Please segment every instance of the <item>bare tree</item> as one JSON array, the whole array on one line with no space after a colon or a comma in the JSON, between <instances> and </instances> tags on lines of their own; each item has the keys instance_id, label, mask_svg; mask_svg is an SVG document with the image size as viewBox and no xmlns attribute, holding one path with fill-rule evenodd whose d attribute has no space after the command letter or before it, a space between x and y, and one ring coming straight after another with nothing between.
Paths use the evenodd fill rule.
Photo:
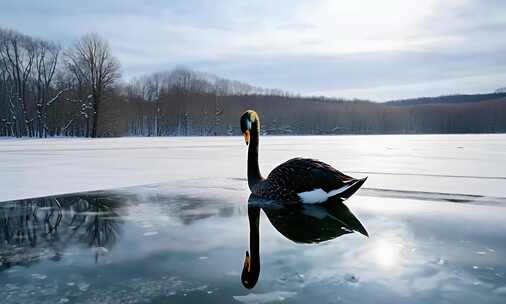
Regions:
<instances>
[{"instance_id":1,"label":"bare tree","mask_svg":"<svg viewBox=\"0 0 506 304\"><path fill-rule=\"evenodd\" d=\"M161 73L155 73L149 77L144 80L144 97L146 101L155 103L154 113L153 118L154 116L153 136L159 136L160 130L159 124L160 112L160 96L162 87L162 83L164 75Z\"/></svg>"},{"instance_id":2,"label":"bare tree","mask_svg":"<svg viewBox=\"0 0 506 304\"><path fill-rule=\"evenodd\" d=\"M44 41L36 41L34 78L36 86L36 104L37 122L36 135L39 137L46 137L48 128L47 125L47 110L62 94L67 89L60 90L53 95L52 92L53 91L52 84L58 62L61 49L59 46L53 43Z\"/></svg>"},{"instance_id":3,"label":"bare tree","mask_svg":"<svg viewBox=\"0 0 506 304\"><path fill-rule=\"evenodd\" d=\"M97 133L100 110L101 103L104 95L107 89L111 88L114 83L120 76L120 66L119 62L112 54L111 50L107 41L96 34L91 33L84 36L72 47L66 51L66 65L69 71L77 78L79 83L83 83L89 91L93 107L93 123L91 137L97 137Z\"/></svg>"},{"instance_id":4,"label":"bare tree","mask_svg":"<svg viewBox=\"0 0 506 304\"><path fill-rule=\"evenodd\" d=\"M12 90L10 90L11 96L9 96L10 102L16 113L12 116L16 123L16 136L26 135L33 136L32 132L31 123L34 121L29 119L27 95L29 78L31 74L35 56L35 45L34 40L30 37L11 30L0 30L0 56L2 59L4 68L12 81ZM24 132L21 131L21 125L24 125ZM22 120L18 118L22 117Z\"/></svg>"}]
</instances>

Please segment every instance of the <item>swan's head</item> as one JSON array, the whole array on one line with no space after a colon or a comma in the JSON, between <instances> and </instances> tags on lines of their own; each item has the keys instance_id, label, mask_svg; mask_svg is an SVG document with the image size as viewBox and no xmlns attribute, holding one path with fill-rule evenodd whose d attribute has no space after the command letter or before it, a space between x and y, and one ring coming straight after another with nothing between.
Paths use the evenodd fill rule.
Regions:
<instances>
[{"instance_id":1,"label":"swan's head","mask_svg":"<svg viewBox=\"0 0 506 304\"><path fill-rule=\"evenodd\" d=\"M253 263L248 251L246 251L246 253L243 270L241 275L241 279L243 286L249 289L253 288L256 284L258 280L260 272L260 267L253 262Z\"/></svg>"},{"instance_id":2,"label":"swan's head","mask_svg":"<svg viewBox=\"0 0 506 304\"><path fill-rule=\"evenodd\" d=\"M248 146L250 138L250 133L253 128L256 128L258 132L259 124L259 120L258 115L255 111L251 110L246 110L242 115L240 121L241 130L244 136L245 141Z\"/></svg>"}]
</instances>

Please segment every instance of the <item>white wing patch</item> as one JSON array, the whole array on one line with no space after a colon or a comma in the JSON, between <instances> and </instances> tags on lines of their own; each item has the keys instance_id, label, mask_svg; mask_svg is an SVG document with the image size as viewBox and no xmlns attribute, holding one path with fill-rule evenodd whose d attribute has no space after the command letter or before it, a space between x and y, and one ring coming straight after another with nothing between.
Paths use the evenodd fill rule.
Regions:
<instances>
[{"instance_id":1,"label":"white wing patch","mask_svg":"<svg viewBox=\"0 0 506 304\"><path fill-rule=\"evenodd\" d=\"M302 203L311 204L320 203L325 202L328 198L329 197L327 192L320 188L310 191L298 193L298 195Z\"/></svg>"},{"instance_id":2,"label":"white wing patch","mask_svg":"<svg viewBox=\"0 0 506 304\"><path fill-rule=\"evenodd\" d=\"M323 203L324 202L331 197L339 194L345 191L355 184L353 183L348 183L346 184L340 188L327 192L320 188L309 191L298 193L298 195L302 203L309 204Z\"/></svg>"}]
</instances>

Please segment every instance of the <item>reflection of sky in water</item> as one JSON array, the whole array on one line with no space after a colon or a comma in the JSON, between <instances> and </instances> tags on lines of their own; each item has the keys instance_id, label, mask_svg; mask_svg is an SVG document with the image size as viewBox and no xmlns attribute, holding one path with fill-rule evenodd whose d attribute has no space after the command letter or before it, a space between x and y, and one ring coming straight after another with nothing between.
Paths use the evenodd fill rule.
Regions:
<instances>
[{"instance_id":1,"label":"reflection of sky in water","mask_svg":"<svg viewBox=\"0 0 506 304\"><path fill-rule=\"evenodd\" d=\"M371 250L375 253L376 263L384 269L392 271L401 263L401 256L402 244L398 243L394 243L387 241L383 240L379 240L372 246Z\"/></svg>"},{"instance_id":2,"label":"reflection of sky in water","mask_svg":"<svg viewBox=\"0 0 506 304\"><path fill-rule=\"evenodd\" d=\"M263 211L260 218L260 242L261 270L259 282L251 291L242 287L240 279L245 250L249 249L248 195L241 180L219 180L210 185L194 188L191 183L176 186L142 187L116 191L109 194L118 205L114 212L119 218L101 210L99 220L111 220L118 227L116 240L111 243L94 243L90 246L89 230L78 229L72 234L75 223L70 224L70 217L77 212L65 208L66 199L60 199L64 207L63 218L57 237L39 234L36 246L0 244L0 296L6 303L125 302L154 302L168 300L172 303L188 301L214 303L242 302L247 303L267 303L279 301L305 303L318 298L324 303L390 303L394 302L413 303L455 302L464 303L502 303L506 295L506 247L504 207L357 196L346 203L368 230L370 238L354 233L317 244L297 244L287 239L273 227ZM13 203L0 207L0 217L13 216ZM96 213L83 211L90 223Z\"/></svg>"}]
</instances>

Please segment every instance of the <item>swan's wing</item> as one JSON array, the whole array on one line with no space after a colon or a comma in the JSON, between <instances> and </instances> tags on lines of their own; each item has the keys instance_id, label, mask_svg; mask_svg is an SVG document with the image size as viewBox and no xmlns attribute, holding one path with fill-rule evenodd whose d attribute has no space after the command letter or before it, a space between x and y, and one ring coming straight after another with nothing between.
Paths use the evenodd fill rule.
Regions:
<instances>
[{"instance_id":1,"label":"swan's wing","mask_svg":"<svg viewBox=\"0 0 506 304\"><path fill-rule=\"evenodd\" d=\"M352 188L357 180L340 172L329 165L314 159L294 158L276 167L269 175L267 179L273 188L282 189L288 189L296 193L302 202L307 203L318 203L323 202L330 197L343 193Z\"/></svg>"}]
</instances>

